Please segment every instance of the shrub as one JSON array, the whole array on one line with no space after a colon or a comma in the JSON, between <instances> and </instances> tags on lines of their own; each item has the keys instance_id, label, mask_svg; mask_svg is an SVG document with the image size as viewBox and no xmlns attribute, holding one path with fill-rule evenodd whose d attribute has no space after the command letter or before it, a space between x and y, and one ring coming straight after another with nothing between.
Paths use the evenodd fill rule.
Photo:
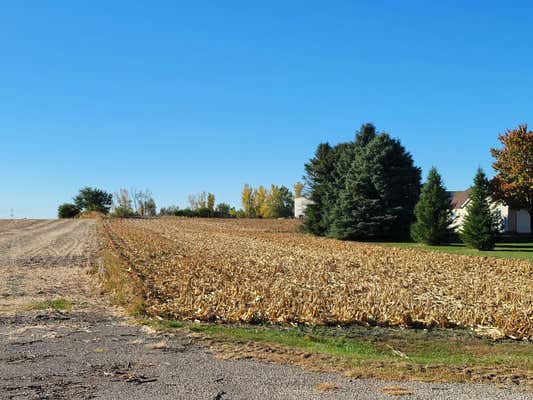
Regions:
<instances>
[{"instance_id":1,"label":"shrub","mask_svg":"<svg viewBox=\"0 0 533 400\"><path fill-rule=\"evenodd\" d=\"M81 210L74 204L68 203L63 203L65 204L61 204L58 208L58 218L73 218L79 215L79 214Z\"/></svg>"},{"instance_id":2,"label":"shrub","mask_svg":"<svg viewBox=\"0 0 533 400\"><path fill-rule=\"evenodd\" d=\"M112 216L115 217L119 217L123 218L132 217L135 215L132 205L132 200L127 189L120 189L118 193L115 194L115 204L113 205Z\"/></svg>"},{"instance_id":3,"label":"shrub","mask_svg":"<svg viewBox=\"0 0 533 400\"><path fill-rule=\"evenodd\" d=\"M221 218L227 218L231 217L231 207L229 204L223 203L219 203L216 207L215 212L215 216Z\"/></svg>"},{"instance_id":4,"label":"shrub","mask_svg":"<svg viewBox=\"0 0 533 400\"><path fill-rule=\"evenodd\" d=\"M210 209L206 207L203 207L193 211L195 215L194 216L202 218L208 218L213 216L213 211Z\"/></svg>"},{"instance_id":5,"label":"shrub","mask_svg":"<svg viewBox=\"0 0 533 400\"><path fill-rule=\"evenodd\" d=\"M162 207L159 212L159 215L164 216L178 216L180 210L178 206L171 206L167 207Z\"/></svg>"}]
</instances>

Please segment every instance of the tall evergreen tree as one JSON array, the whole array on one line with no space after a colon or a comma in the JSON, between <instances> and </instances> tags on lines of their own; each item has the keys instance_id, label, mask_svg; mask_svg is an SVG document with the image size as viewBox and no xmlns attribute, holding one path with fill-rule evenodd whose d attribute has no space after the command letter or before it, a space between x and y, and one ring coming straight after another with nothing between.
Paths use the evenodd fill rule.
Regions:
<instances>
[{"instance_id":1,"label":"tall evergreen tree","mask_svg":"<svg viewBox=\"0 0 533 400\"><path fill-rule=\"evenodd\" d=\"M493 250L498 230L499 219L497 214L491 209L489 201L490 192L489 183L483 171L479 168L475 177L473 187L470 196L470 202L467 207L467 214L465 218L460 232L462 240L468 246L480 250Z\"/></svg>"},{"instance_id":2,"label":"tall evergreen tree","mask_svg":"<svg viewBox=\"0 0 533 400\"><path fill-rule=\"evenodd\" d=\"M376 137L376 129L374 125L370 123L366 123L361 126L360 130L356 133L355 142L355 146L358 148L363 148L369 143Z\"/></svg>"},{"instance_id":3,"label":"tall evergreen tree","mask_svg":"<svg viewBox=\"0 0 533 400\"><path fill-rule=\"evenodd\" d=\"M336 204L335 217L328 235L337 238L345 240L393 239L408 238L410 226L414 219L414 208L420 194L420 169L414 166L412 158L399 141L384 133L372 136L363 130L356 138L353 153L353 159L344 181L344 186L338 194L338 199Z\"/></svg>"},{"instance_id":4,"label":"tall evergreen tree","mask_svg":"<svg viewBox=\"0 0 533 400\"><path fill-rule=\"evenodd\" d=\"M328 208L331 207L330 203L332 195L330 186L333 179L333 171L335 166L332 147L327 143L321 143L317 148L315 155L305 166L305 180L310 193L309 199L313 202L306 209L304 224L306 230L316 235L324 235L328 229L327 216Z\"/></svg>"},{"instance_id":5,"label":"tall evergreen tree","mask_svg":"<svg viewBox=\"0 0 533 400\"><path fill-rule=\"evenodd\" d=\"M353 142L342 143L332 148L327 144L320 144L314 157L306 166L306 179L311 199L314 203L306 209L305 228L314 234L325 235L341 239L379 239L408 237L410 226L414 220L414 207L420 194L420 169L414 166L411 156L398 141L385 134L376 134L376 128L371 124L364 124Z\"/></svg>"},{"instance_id":6,"label":"tall evergreen tree","mask_svg":"<svg viewBox=\"0 0 533 400\"><path fill-rule=\"evenodd\" d=\"M423 187L420 195L420 199L415 208L416 221L411 228L411 238L417 242L436 245L449 242L453 236L453 229L451 226L453 222L452 213L452 207L449 196L443 185L441 176L434 166L430 171L426 182Z\"/></svg>"}]
</instances>

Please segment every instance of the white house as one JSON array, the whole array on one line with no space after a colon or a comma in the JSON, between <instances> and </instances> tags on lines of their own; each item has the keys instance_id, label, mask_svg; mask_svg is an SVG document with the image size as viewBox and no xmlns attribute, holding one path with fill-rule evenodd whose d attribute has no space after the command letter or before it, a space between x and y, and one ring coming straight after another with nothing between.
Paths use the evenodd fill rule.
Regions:
<instances>
[{"instance_id":1,"label":"white house","mask_svg":"<svg viewBox=\"0 0 533 400\"><path fill-rule=\"evenodd\" d=\"M304 197L296 197L294 201L294 217L298 219L300 219L304 218L306 209L308 205L313 204L313 201L310 200Z\"/></svg>"},{"instance_id":2,"label":"white house","mask_svg":"<svg viewBox=\"0 0 533 400\"><path fill-rule=\"evenodd\" d=\"M502 221L502 228L504 233L531 233L530 220L529 213L524 209L519 210L511 208L500 203L495 202L491 204L493 209L499 211ZM450 192L453 209L453 214L456 219L454 224L456 228L459 228L462 224L467 213L467 207L470 201L471 188L464 191Z\"/></svg>"}]
</instances>

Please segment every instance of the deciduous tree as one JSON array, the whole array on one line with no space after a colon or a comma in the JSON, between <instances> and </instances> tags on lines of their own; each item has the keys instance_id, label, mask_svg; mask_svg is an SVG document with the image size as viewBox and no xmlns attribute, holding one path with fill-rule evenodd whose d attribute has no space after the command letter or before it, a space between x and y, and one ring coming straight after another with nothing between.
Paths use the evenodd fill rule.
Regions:
<instances>
[{"instance_id":1,"label":"deciduous tree","mask_svg":"<svg viewBox=\"0 0 533 400\"><path fill-rule=\"evenodd\" d=\"M278 217L285 218L291 218L294 214L294 197L288 188L282 185L278 190L278 194L277 211Z\"/></svg>"},{"instance_id":2,"label":"deciduous tree","mask_svg":"<svg viewBox=\"0 0 533 400\"><path fill-rule=\"evenodd\" d=\"M68 203L64 203L58 207L58 218L73 218L77 216L80 212L80 209L74 204Z\"/></svg>"},{"instance_id":3,"label":"deciduous tree","mask_svg":"<svg viewBox=\"0 0 533 400\"><path fill-rule=\"evenodd\" d=\"M151 217L153 217L157 215L157 207L155 201L152 197L150 197L145 201L144 208L144 216Z\"/></svg>"},{"instance_id":4,"label":"deciduous tree","mask_svg":"<svg viewBox=\"0 0 533 400\"><path fill-rule=\"evenodd\" d=\"M269 211L267 199L269 194L263 185L260 185L255 192L254 197L254 205L255 213L256 217L268 218Z\"/></svg>"},{"instance_id":5,"label":"deciduous tree","mask_svg":"<svg viewBox=\"0 0 533 400\"><path fill-rule=\"evenodd\" d=\"M255 195L252 187L247 184L245 184L243 189L241 198L243 209L244 216L249 218L253 218L256 216L255 209L255 198L254 200Z\"/></svg>"},{"instance_id":6,"label":"deciduous tree","mask_svg":"<svg viewBox=\"0 0 533 400\"><path fill-rule=\"evenodd\" d=\"M301 182L296 182L294 185L294 197L297 198L301 197L303 192L304 184Z\"/></svg>"},{"instance_id":7,"label":"deciduous tree","mask_svg":"<svg viewBox=\"0 0 533 400\"><path fill-rule=\"evenodd\" d=\"M195 211L196 210L203 209L207 208L207 199L208 195L205 191L195 195L193 194L192 194L188 196L188 200L189 204L191 210Z\"/></svg>"},{"instance_id":8,"label":"deciduous tree","mask_svg":"<svg viewBox=\"0 0 533 400\"><path fill-rule=\"evenodd\" d=\"M215 195L212 193L208 193L207 198L207 208L212 212L214 212L215 208Z\"/></svg>"},{"instance_id":9,"label":"deciduous tree","mask_svg":"<svg viewBox=\"0 0 533 400\"><path fill-rule=\"evenodd\" d=\"M226 203L220 203L216 206L215 215L218 217L223 218L227 218L231 217L231 213L232 209L230 205Z\"/></svg>"},{"instance_id":10,"label":"deciduous tree","mask_svg":"<svg viewBox=\"0 0 533 400\"><path fill-rule=\"evenodd\" d=\"M527 125L519 125L515 130L508 130L505 134L497 136L503 147L499 149L491 148L491 153L495 160L493 167L497 173L492 182L493 195L495 200L499 200L507 205L528 210L530 217L531 228L533 229L533 132L528 130Z\"/></svg>"},{"instance_id":11,"label":"deciduous tree","mask_svg":"<svg viewBox=\"0 0 533 400\"><path fill-rule=\"evenodd\" d=\"M118 193L115 193L115 201L112 214L117 217L130 217L134 215L134 212L132 204L132 200L129 193L127 189L120 189Z\"/></svg>"},{"instance_id":12,"label":"deciduous tree","mask_svg":"<svg viewBox=\"0 0 533 400\"><path fill-rule=\"evenodd\" d=\"M85 187L79 190L79 194L74 198L74 202L77 207L81 210L86 211L92 211L101 212L105 214L109 213L112 204L113 198L112 194L97 188Z\"/></svg>"}]
</instances>

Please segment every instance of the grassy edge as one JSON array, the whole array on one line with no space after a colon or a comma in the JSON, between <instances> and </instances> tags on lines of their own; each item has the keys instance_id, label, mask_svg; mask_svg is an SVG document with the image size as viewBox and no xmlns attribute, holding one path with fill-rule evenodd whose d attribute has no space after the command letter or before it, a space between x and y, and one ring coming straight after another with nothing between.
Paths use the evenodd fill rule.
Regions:
<instances>
[{"instance_id":1,"label":"grassy edge","mask_svg":"<svg viewBox=\"0 0 533 400\"><path fill-rule=\"evenodd\" d=\"M252 327L246 326L230 326L205 323L194 323L169 320L141 320L141 324L148 325L157 330L167 332L178 331L199 334L201 338L215 339L214 343L208 340L209 347L222 354L224 358L247 358L254 357L264 360L298 365L312 370L344 372L347 376L388 379L457 382L524 383L532 386L533 351L522 354L516 351L508 354L488 354L483 357L455 350L456 343L452 340L443 348L442 343L435 349L407 355L385 343L373 343L369 340L365 341L331 337L326 335L305 333L295 328L290 328L263 326ZM285 349L283 357L277 356L273 348ZM257 349L255 344L266 345ZM487 341L488 348L494 345ZM249 350L250 344L254 351Z\"/></svg>"},{"instance_id":2,"label":"grassy edge","mask_svg":"<svg viewBox=\"0 0 533 400\"><path fill-rule=\"evenodd\" d=\"M138 281L133 275L129 273L127 267L118 255L109 250L102 250L101 255L101 267L97 269L100 277L102 293L106 294L110 297L112 304L123 307L127 312L133 316L141 316L145 315L144 300L142 293L141 287Z\"/></svg>"}]
</instances>

